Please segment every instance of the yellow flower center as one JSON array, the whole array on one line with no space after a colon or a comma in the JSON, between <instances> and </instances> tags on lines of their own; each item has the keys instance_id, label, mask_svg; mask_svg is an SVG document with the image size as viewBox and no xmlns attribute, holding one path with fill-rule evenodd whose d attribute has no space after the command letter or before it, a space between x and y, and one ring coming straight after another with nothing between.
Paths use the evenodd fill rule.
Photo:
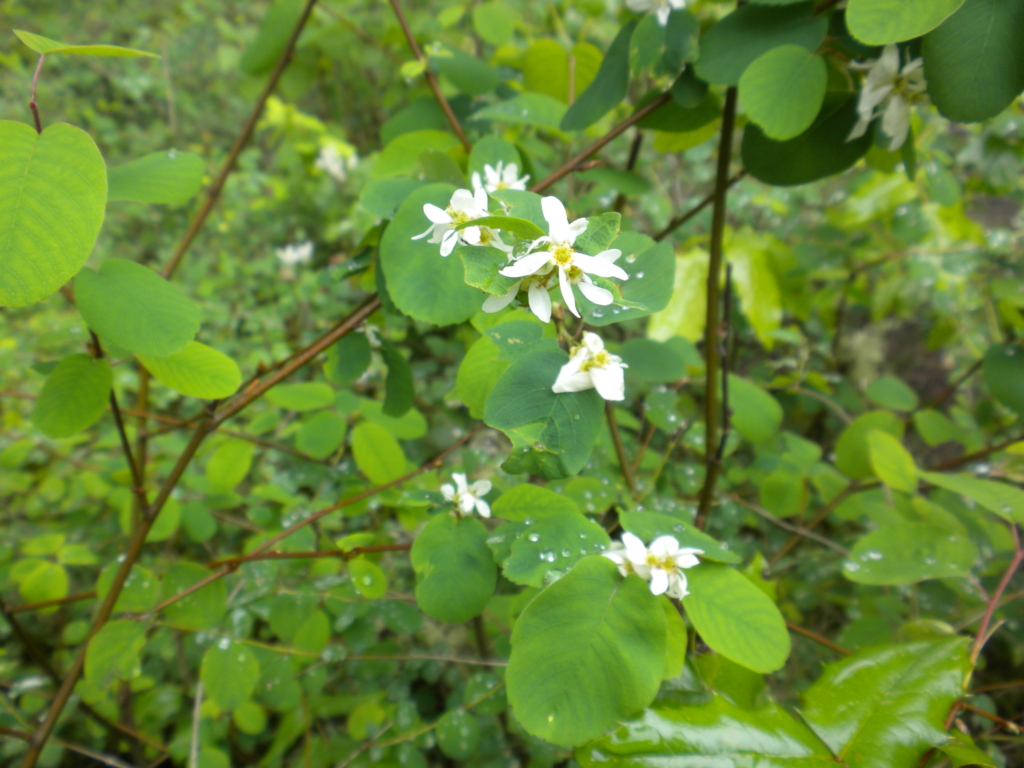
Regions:
<instances>
[{"instance_id":1,"label":"yellow flower center","mask_svg":"<svg viewBox=\"0 0 1024 768\"><path fill-rule=\"evenodd\" d=\"M446 212L452 220L452 225L457 226L470 220L470 217L465 213L455 209L451 206L446 208Z\"/></svg>"},{"instance_id":2,"label":"yellow flower center","mask_svg":"<svg viewBox=\"0 0 1024 768\"><path fill-rule=\"evenodd\" d=\"M602 350L583 363L581 367L581 371L586 371L593 367L601 368L605 367L609 364L610 360L608 353L606 351ZM649 556L649 558L654 556Z\"/></svg>"},{"instance_id":3,"label":"yellow flower center","mask_svg":"<svg viewBox=\"0 0 1024 768\"><path fill-rule=\"evenodd\" d=\"M659 558L654 554L649 552L647 556L647 564L649 567L656 568L670 572L675 571L677 567L675 561L670 557Z\"/></svg>"},{"instance_id":4,"label":"yellow flower center","mask_svg":"<svg viewBox=\"0 0 1024 768\"><path fill-rule=\"evenodd\" d=\"M560 245L554 249L553 254L554 259L557 264L564 267L565 266L571 264L574 251L570 246L564 245Z\"/></svg>"}]
</instances>

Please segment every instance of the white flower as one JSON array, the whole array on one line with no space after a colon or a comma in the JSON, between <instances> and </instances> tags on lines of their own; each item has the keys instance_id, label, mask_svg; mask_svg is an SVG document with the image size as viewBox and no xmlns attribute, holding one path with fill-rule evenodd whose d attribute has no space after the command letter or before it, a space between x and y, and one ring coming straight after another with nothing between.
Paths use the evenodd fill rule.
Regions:
<instances>
[{"instance_id":1,"label":"white flower","mask_svg":"<svg viewBox=\"0 0 1024 768\"><path fill-rule=\"evenodd\" d=\"M622 544L607 551L602 554L617 563L622 574L634 573L650 582L651 592L656 595L665 594L676 599L681 599L688 594L687 580L682 570L696 566L699 562L697 555L703 554L703 550L694 548L681 548L677 540L672 536L660 536L653 541L649 548L637 537L629 532L622 535Z\"/></svg>"},{"instance_id":2,"label":"white flower","mask_svg":"<svg viewBox=\"0 0 1024 768\"><path fill-rule=\"evenodd\" d=\"M482 498L493 488L491 482L486 480L479 480L468 486L466 475L461 473L452 473L455 485L447 484L441 485L441 491L445 499L455 503L462 515L473 513L474 508L481 517L490 518L490 507Z\"/></svg>"},{"instance_id":3,"label":"white flower","mask_svg":"<svg viewBox=\"0 0 1024 768\"><path fill-rule=\"evenodd\" d=\"M499 272L504 276L520 278L548 272L551 267L557 267L561 291L564 301L574 315L579 317L571 285L579 285L583 295L595 304L604 305L611 304L614 298L610 291L593 284L590 275L628 279L628 274L614 263L622 253L617 249L609 249L592 257L575 251L573 246L576 239L587 227L587 220L580 218L569 224L563 204L556 197L544 197L541 202L543 214L549 226L549 234L534 241L534 246L547 242L549 249L530 253Z\"/></svg>"},{"instance_id":4,"label":"white flower","mask_svg":"<svg viewBox=\"0 0 1024 768\"><path fill-rule=\"evenodd\" d=\"M606 351L602 339L596 334L585 331L581 344L573 349L569 361L561 369L552 388L555 393L577 392L596 387L598 393L603 399L619 401L624 399L624 368L628 367L619 357Z\"/></svg>"},{"instance_id":5,"label":"white flower","mask_svg":"<svg viewBox=\"0 0 1024 768\"><path fill-rule=\"evenodd\" d=\"M478 171L473 173L471 179L474 191L483 188L488 194L502 189L525 190L529 175L518 178L518 166L514 162L504 166L503 161L499 161L496 167L485 164L483 181Z\"/></svg>"},{"instance_id":6,"label":"white flower","mask_svg":"<svg viewBox=\"0 0 1024 768\"><path fill-rule=\"evenodd\" d=\"M329 143L321 147L314 165L323 171L340 183L346 182L347 176L347 171L355 167L358 163L358 158L354 153L347 156L342 155L335 144Z\"/></svg>"},{"instance_id":7,"label":"white flower","mask_svg":"<svg viewBox=\"0 0 1024 768\"><path fill-rule=\"evenodd\" d=\"M910 124L910 106L927 102L926 87L923 70L923 60L919 58L910 61L901 68L899 49L895 44L887 44L880 58L869 64L853 64L851 68L869 71L861 87L857 109L860 118L849 134L847 142L863 135L874 118L882 113L882 130L890 139L890 152L899 149L906 140Z\"/></svg>"},{"instance_id":8,"label":"white flower","mask_svg":"<svg viewBox=\"0 0 1024 768\"><path fill-rule=\"evenodd\" d=\"M307 241L302 243L290 244L275 250L276 256L281 262L287 266L293 266L297 264L308 262L312 256L314 247L312 241Z\"/></svg>"},{"instance_id":9,"label":"white flower","mask_svg":"<svg viewBox=\"0 0 1024 768\"><path fill-rule=\"evenodd\" d=\"M496 231L486 227L470 226L458 231L453 228L469 221L491 215L487 209L487 192L481 188L474 193L461 189L454 193L447 208L443 210L429 203L424 205L424 213L432 223L426 231L412 239L417 240L432 234L428 243L441 243L441 257L447 257L459 242L470 245L489 245L509 253L511 248L504 245Z\"/></svg>"},{"instance_id":10,"label":"white flower","mask_svg":"<svg viewBox=\"0 0 1024 768\"><path fill-rule=\"evenodd\" d=\"M626 6L631 10L637 13L645 13L653 10L656 14L659 25L663 27L667 25L668 18L672 10L680 10L686 7L686 0L626 0Z\"/></svg>"},{"instance_id":11,"label":"white flower","mask_svg":"<svg viewBox=\"0 0 1024 768\"><path fill-rule=\"evenodd\" d=\"M527 287L529 308L542 323L550 322L552 307L549 291L551 281L555 276L553 267L549 266L546 272L535 274L516 282L504 296L491 295L485 301L482 307L483 311L489 313L498 312L514 300L525 283Z\"/></svg>"}]
</instances>

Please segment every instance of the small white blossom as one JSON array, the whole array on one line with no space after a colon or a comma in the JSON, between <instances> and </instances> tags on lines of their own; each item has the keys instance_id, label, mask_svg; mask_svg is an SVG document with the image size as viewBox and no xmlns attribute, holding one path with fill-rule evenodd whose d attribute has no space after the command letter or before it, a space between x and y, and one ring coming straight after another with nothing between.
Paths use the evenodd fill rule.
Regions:
<instances>
[{"instance_id":1,"label":"small white blossom","mask_svg":"<svg viewBox=\"0 0 1024 768\"><path fill-rule=\"evenodd\" d=\"M603 341L596 333L584 332L581 344L573 349L569 360L561 369L552 388L555 393L577 392L596 387L598 393L603 399L611 401L620 401L624 399L624 368L629 367L617 356L609 353L605 350Z\"/></svg>"},{"instance_id":2,"label":"small white blossom","mask_svg":"<svg viewBox=\"0 0 1024 768\"><path fill-rule=\"evenodd\" d=\"M471 179L474 191L482 188L489 194L501 189L525 190L530 176L518 177L518 166L514 163L505 165L500 160L495 168L485 163L484 168L484 176L483 180L478 172L473 172Z\"/></svg>"},{"instance_id":3,"label":"small white blossom","mask_svg":"<svg viewBox=\"0 0 1024 768\"><path fill-rule=\"evenodd\" d=\"M547 323L551 320L552 304L548 290L552 287L551 282L556 276L553 269L550 265L546 272L538 273L517 281L504 296L491 295L485 301L481 310L488 313L498 312L512 302L526 283L527 288L528 301L531 312L542 322Z\"/></svg>"},{"instance_id":4,"label":"small white blossom","mask_svg":"<svg viewBox=\"0 0 1024 768\"><path fill-rule=\"evenodd\" d=\"M346 182L347 172L358 165L358 156L353 153L347 156L342 155L335 144L329 143L321 147L314 165L323 171L340 183Z\"/></svg>"},{"instance_id":5,"label":"small white blossom","mask_svg":"<svg viewBox=\"0 0 1024 768\"><path fill-rule=\"evenodd\" d=\"M274 250L278 259L285 265L290 267L302 263L306 263L311 259L314 247L312 241L306 241L302 243L290 244Z\"/></svg>"},{"instance_id":6,"label":"small white blossom","mask_svg":"<svg viewBox=\"0 0 1024 768\"><path fill-rule=\"evenodd\" d=\"M927 102L926 86L923 70L923 60L919 58L910 61L901 68L899 50L896 44L887 44L880 58L871 63L850 65L855 69L868 70L861 88L857 108L859 119L846 140L853 140L863 135L874 118L882 114L882 130L891 140L889 149L894 152L903 145L910 130L910 106Z\"/></svg>"},{"instance_id":7,"label":"small white blossom","mask_svg":"<svg viewBox=\"0 0 1024 768\"><path fill-rule=\"evenodd\" d=\"M655 12L659 25L665 27L667 24L669 16L672 10L680 10L686 8L686 0L626 0L626 6L631 10L637 13Z\"/></svg>"},{"instance_id":8,"label":"small white blossom","mask_svg":"<svg viewBox=\"0 0 1024 768\"><path fill-rule=\"evenodd\" d=\"M681 548L674 536L663 536L656 538L648 548L637 536L627 532L622 535L622 544L614 543L603 555L617 564L623 576L633 573L650 582L651 592L656 595L664 594L679 600L688 595L687 580L682 570L696 566L699 562L697 555L703 554L703 550L694 548Z\"/></svg>"},{"instance_id":9,"label":"small white blossom","mask_svg":"<svg viewBox=\"0 0 1024 768\"><path fill-rule=\"evenodd\" d=\"M613 263L622 255L619 249L606 250L594 256L579 253L573 248L576 238L587 228L587 219L580 218L569 224L563 204L556 197L544 197L541 202L543 214L549 226L549 234L534 241L534 246L546 243L549 249L532 252L500 271L503 276L520 278L549 272L552 267L557 268L562 296L567 306L574 315L579 316L571 286L578 284L583 295L595 304L604 305L611 304L614 298L611 292L594 284L589 275L627 280L628 274Z\"/></svg>"},{"instance_id":10,"label":"small white blossom","mask_svg":"<svg viewBox=\"0 0 1024 768\"><path fill-rule=\"evenodd\" d=\"M462 473L453 473L454 486L446 483L441 486L441 491L445 499L455 503L462 515L471 514L475 510L481 517L490 518L490 506L482 499L492 488L491 482L486 480L478 480L471 485L467 484L467 476Z\"/></svg>"},{"instance_id":11,"label":"small white blossom","mask_svg":"<svg viewBox=\"0 0 1024 768\"><path fill-rule=\"evenodd\" d=\"M429 203L424 205L424 213L432 223L426 231L411 239L416 240L431 235L429 243L441 243L441 257L448 257L459 242L469 245L490 245L508 253L512 249L504 244L496 231L488 227L470 226L458 231L454 228L466 222L491 215L487 209L487 192L481 188L474 193L463 189L457 190L453 195L447 208L443 210Z\"/></svg>"}]
</instances>

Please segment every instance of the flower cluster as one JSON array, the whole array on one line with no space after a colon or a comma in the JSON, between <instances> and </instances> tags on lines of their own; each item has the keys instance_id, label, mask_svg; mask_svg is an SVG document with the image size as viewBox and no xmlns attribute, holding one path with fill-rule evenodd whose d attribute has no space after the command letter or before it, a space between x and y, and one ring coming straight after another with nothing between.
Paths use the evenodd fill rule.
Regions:
<instances>
[{"instance_id":1,"label":"flower cluster","mask_svg":"<svg viewBox=\"0 0 1024 768\"><path fill-rule=\"evenodd\" d=\"M884 48L880 58L870 63L850 65L852 68L867 71L860 93L857 108L859 119L846 140L850 141L864 135L871 122L881 113L882 119L881 129L890 139L890 150L895 151L903 145L909 132L911 105L927 103L926 85L923 70L923 60L919 58L910 61L901 68L899 48L894 44L888 44Z\"/></svg>"},{"instance_id":2,"label":"flower cluster","mask_svg":"<svg viewBox=\"0 0 1024 768\"><path fill-rule=\"evenodd\" d=\"M322 146L315 162L315 167L323 171L339 183L344 183L347 179L347 173L358 165L359 161L358 155L353 152L346 155L342 153L334 143L329 143Z\"/></svg>"},{"instance_id":3,"label":"flower cluster","mask_svg":"<svg viewBox=\"0 0 1024 768\"><path fill-rule=\"evenodd\" d=\"M552 302L549 291L557 286L566 307L577 319L581 317L573 290L574 285L592 303L603 306L611 305L616 298L611 291L595 282L594 278L629 280L629 274L615 263L621 256L620 249L607 249L591 256L576 249L576 240L587 230L588 220L583 217L569 222L565 206L552 195L541 199L541 210L548 227L548 233L512 248L504 243L495 229L470 223L490 215L488 193L501 189L524 189L529 176L519 177L516 164L484 165L484 177L473 173L473 190L457 189L445 210L427 203L422 209L432 225L413 240L429 237L428 243L441 243L440 255L447 258L458 244L492 246L506 254L508 262L497 274L516 280L504 295L491 295L483 302L482 311L492 313L503 310L525 291L529 308L542 323L551 322ZM624 364L620 358L606 351L602 339L594 333L583 333L582 343L571 349L569 362L562 368L553 385L554 393L569 393L595 388L605 400L624 400Z\"/></svg>"},{"instance_id":4,"label":"flower cluster","mask_svg":"<svg viewBox=\"0 0 1024 768\"><path fill-rule=\"evenodd\" d=\"M684 569L696 566L699 562L697 555L703 554L703 550L694 548L682 548L673 536L661 536L655 539L648 548L642 540L630 533L624 533L621 542L616 542L602 555L616 563L623 576L633 573L650 582L651 592L656 595L665 594L672 598L681 599L689 594Z\"/></svg>"},{"instance_id":5,"label":"flower cluster","mask_svg":"<svg viewBox=\"0 0 1024 768\"><path fill-rule=\"evenodd\" d=\"M481 517L489 518L491 514L489 504L482 499L492 488L491 482L486 480L479 480L469 485L465 473L453 473L454 485L446 483L441 486L441 492L446 500L453 503L462 515L470 514L475 510Z\"/></svg>"},{"instance_id":6,"label":"flower cluster","mask_svg":"<svg viewBox=\"0 0 1024 768\"><path fill-rule=\"evenodd\" d=\"M311 258L313 254L314 246L311 241L306 241L301 243L289 244L281 248L275 249L275 253L278 259L287 267L291 267L299 264L308 262Z\"/></svg>"}]
</instances>

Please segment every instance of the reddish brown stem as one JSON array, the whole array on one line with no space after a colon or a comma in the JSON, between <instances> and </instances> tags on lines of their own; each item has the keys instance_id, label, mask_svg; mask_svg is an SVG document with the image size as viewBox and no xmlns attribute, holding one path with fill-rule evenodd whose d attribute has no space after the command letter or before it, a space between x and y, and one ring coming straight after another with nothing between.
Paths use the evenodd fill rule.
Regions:
<instances>
[{"instance_id":1,"label":"reddish brown stem","mask_svg":"<svg viewBox=\"0 0 1024 768\"><path fill-rule=\"evenodd\" d=\"M38 82L45 58L45 55L40 55L32 80L29 106L33 116L35 126L37 133L42 134L42 129L41 120L37 102L37 88Z\"/></svg>"},{"instance_id":2,"label":"reddish brown stem","mask_svg":"<svg viewBox=\"0 0 1024 768\"><path fill-rule=\"evenodd\" d=\"M94 598L96 595L96 591L88 591L67 596L62 598L14 606L7 607L7 611L12 614L22 612L32 611Z\"/></svg>"},{"instance_id":3,"label":"reddish brown stem","mask_svg":"<svg viewBox=\"0 0 1024 768\"><path fill-rule=\"evenodd\" d=\"M989 625L1001 598L1012 578L1024 559L1024 552L1016 525L1012 525L1011 529L1014 537L1015 549L1014 555L998 586L990 597L970 654L971 664L976 664L979 655L988 637Z\"/></svg>"},{"instance_id":4,"label":"reddish brown stem","mask_svg":"<svg viewBox=\"0 0 1024 768\"><path fill-rule=\"evenodd\" d=\"M684 224L702 211L714 201L716 192L713 190L698 203L693 207L679 216L671 220L667 226L652 238L656 241L660 241L676 229ZM726 185L730 187L743 178L746 174L746 170L741 170L730 178Z\"/></svg>"},{"instance_id":5,"label":"reddish brown stem","mask_svg":"<svg viewBox=\"0 0 1024 768\"><path fill-rule=\"evenodd\" d=\"M284 559L310 559L334 557L344 559L350 559L365 553L393 551L405 551L411 548L411 544L395 544L391 545L379 545L354 548L346 551L340 550L330 550L287 552L268 552L243 556L215 561L208 563L206 567L213 568L228 566L235 567L247 562Z\"/></svg>"},{"instance_id":6,"label":"reddish brown stem","mask_svg":"<svg viewBox=\"0 0 1024 768\"><path fill-rule=\"evenodd\" d=\"M626 454L614 409L613 403L608 401L605 408L607 420L612 441L615 448L617 458L624 481L631 495L636 495L636 487L632 468Z\"/></svg>"},{"instance_id":7,"label":"reddish brown stem","mask_svg":"<svg viewBox=\"0 0 1024 768\"><path fill-rule=\"evenodd\" d=\"M817 633L788 621L786 621L786 626L792 631L810 639L844 656L852 655L852 652Z\"/></svg>"}]
</instances>

